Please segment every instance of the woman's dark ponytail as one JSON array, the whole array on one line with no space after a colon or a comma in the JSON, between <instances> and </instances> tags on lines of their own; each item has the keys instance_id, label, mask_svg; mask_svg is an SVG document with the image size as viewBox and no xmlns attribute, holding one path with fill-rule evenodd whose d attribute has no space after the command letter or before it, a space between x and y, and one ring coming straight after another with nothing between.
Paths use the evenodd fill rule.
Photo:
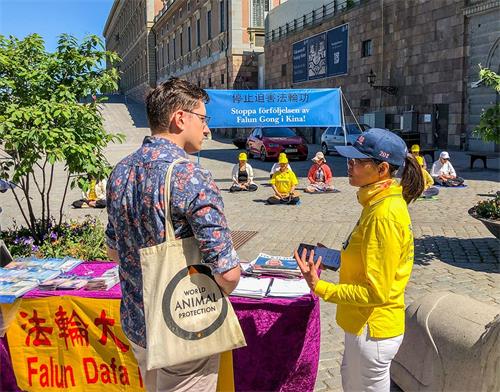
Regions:
<instances>
[{"instance_id":1,"label":"woman's dark ponytail","mask_svg":"<svg viewBox=\"0 0 500 392\"><path fill-rule=\"evenodd\" d=\"M403 171L400 183L403 189L402 190L403 198L408 204L413 201L420 197L424 190L425 184L421 166L419 164L415 158L412 154L407 154L405 161L405 165Z\"/></svg>"}]
</instances>

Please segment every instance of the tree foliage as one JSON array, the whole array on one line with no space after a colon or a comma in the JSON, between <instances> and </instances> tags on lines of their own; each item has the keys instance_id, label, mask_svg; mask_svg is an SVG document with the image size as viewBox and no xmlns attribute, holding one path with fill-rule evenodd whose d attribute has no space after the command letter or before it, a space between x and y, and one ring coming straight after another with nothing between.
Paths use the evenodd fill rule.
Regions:
<instances>
[{"instance_id":1,"label":"tree foliage","mask_svg":"<svg viewBox=\"0 0 500 392\"><path fill-rule=\"evenodd\" d=\"M500 104L497 99L495 104L482 112L478 126L474 129L474 133L480 137L485 141L489 141L497 143L500 143ZM493 71L487 68L481 68L479 75L484 84L495 89L496 93L500 94L500 76Z\"/></svg>"},{"instance_id":2,"label":"tree foliage","mask_svg":"<svg viewBox=\"0 0 500 392\"><path fill-rule=\"evenodd\" d=\"M66 177L62 200L59 206L59 224L62 219L62 213L68 187L78 186L87 190L90 177L99 180L108 176L111 168L104 155L104 148L111 142L121 142L124 136L117 134L108 134L104 129L98 103L105 98L91 100L87 98L104 92L116 90L119 77L116 68L104 68L102 64L114 65L119 59L117 54L105 50L101 41L97 36L88 36L80 44L74 36L64 34L59 37L57 50L53 53L47 52L42 38L35 33L21 40L14 37L0 36L0 176L14 183L12 191L24 219L36 241L41 242L46 235L49 222L54 210L52 199L55 165L62 165ZM36 197L40 202L40 208L35 210L33 201Z\"/></svg>"}]
</instances>

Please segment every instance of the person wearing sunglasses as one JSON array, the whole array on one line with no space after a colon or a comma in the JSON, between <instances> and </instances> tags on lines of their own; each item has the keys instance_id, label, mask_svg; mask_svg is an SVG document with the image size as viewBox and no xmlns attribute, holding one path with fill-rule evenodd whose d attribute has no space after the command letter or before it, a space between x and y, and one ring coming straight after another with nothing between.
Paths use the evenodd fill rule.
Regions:
<instances>
[{"instance_id":1,"label":"person wearing sunglasses","mask_svg":"<svg viewBox=\"0 0 500 392\"><path fill-rule=\"evenodd\" d=\"M407 205L418 198L424 189L424 181L421 168L400 137L387 130L372 128L359 136L353 146L340 146L336 148L340 155L348 158L348 169L349 183L358 188L357 199L363 208L359 219L351 233L343 244L338 285L319 279L318 270L321 266L321 258L314 262L314 251L306 258L306 251L299 255L295 250L295 256L303 275L312 291L326 301L337 304L336 321L345 333L345 347L341 369L342 383L344 391L390 391L390 365L402 341L405 328L405 312L404 293L413 267L414 249L412 227ZM402 171L401 181L395 179L397 171Z\"/></svg>"},{"instance_id":2,"label":"person wearing sunglasses","mask_svg":"<svg viewBox=\"0 0 500 392\"><path fill-rule=\"evenodd\" d=\"M450 161L450 157L448 151L442 151L437 161L433 163L431 171L431 175L437 185L448 187L453 187L463 185L465 179L458 177L454 168Z\"/></svg>"}]
</instances>

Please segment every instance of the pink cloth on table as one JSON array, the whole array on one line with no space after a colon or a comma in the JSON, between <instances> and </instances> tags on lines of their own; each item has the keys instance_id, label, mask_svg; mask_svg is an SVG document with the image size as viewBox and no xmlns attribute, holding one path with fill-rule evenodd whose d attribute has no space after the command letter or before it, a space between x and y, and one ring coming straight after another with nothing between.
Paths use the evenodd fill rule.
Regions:
<instances>
[{"instance_id":1,"label":"pink cloth on table","mask_svg":"<svg viewBox=\"0 0 500 392\"><path fill-rule=\"evenodd\" d=\"M37 298L55 296L75 296L88 298L107 299L121 299L121 288L119 283L106 291L91 291L83 289L73 290L43 290L35 289L30 291L23 296L23 298ZM99 277L106 271L116 266L116 263L111 262L91 261L87 261L77 266L69 272L69 274L87 277Z\"/></svg>"}]
</instances>

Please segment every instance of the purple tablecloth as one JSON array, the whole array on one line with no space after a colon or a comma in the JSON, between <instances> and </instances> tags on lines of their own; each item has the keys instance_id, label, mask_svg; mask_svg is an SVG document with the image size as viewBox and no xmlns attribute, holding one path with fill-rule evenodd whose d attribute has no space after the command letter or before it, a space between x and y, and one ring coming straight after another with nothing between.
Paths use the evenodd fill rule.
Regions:
<instances>
[{"instance_id":1,"label":"purple tablecloth","mask_svg":"<svg viewBox=\"0 0 500 392\"><path fill-rule=\"evenodd\" d=\"M231 301L239 320L247 342L247 347L233 351L233 362L235 387L237 391L274 391L299 392L314 391L318 367L320 350L320 308L318 298L308 295L300 298L288 299L268 298L260 300L245 298L231 297Z\"/></svg>"},{"instance_id":2,"label":"purple tablecloth","mask_svg":"<svg viewBox=\"0 0 500 392\"><path fill-rule=\"evenodd\" d=\"M318 367L320 348L320 311L318 298L311 295L291 299L269 298L259 300L237 297L230 298L243 330L248 346L233 352L233 360L235 387L237 391L270 391L305 392L314 390ZM121 298L120 284L105 292L79 290L63 291L46 291L34 290L26 294L23 298L37 298L50 296L69 295L93 298L104 298L117 299ZM0 391L20 391L17 386L13 372L6 337L0 339ZM75 268L72 273L84 275L100 276L104 271L112 267L114 263L94 262L87 262Z\"/></svg>"}]
</instances>

